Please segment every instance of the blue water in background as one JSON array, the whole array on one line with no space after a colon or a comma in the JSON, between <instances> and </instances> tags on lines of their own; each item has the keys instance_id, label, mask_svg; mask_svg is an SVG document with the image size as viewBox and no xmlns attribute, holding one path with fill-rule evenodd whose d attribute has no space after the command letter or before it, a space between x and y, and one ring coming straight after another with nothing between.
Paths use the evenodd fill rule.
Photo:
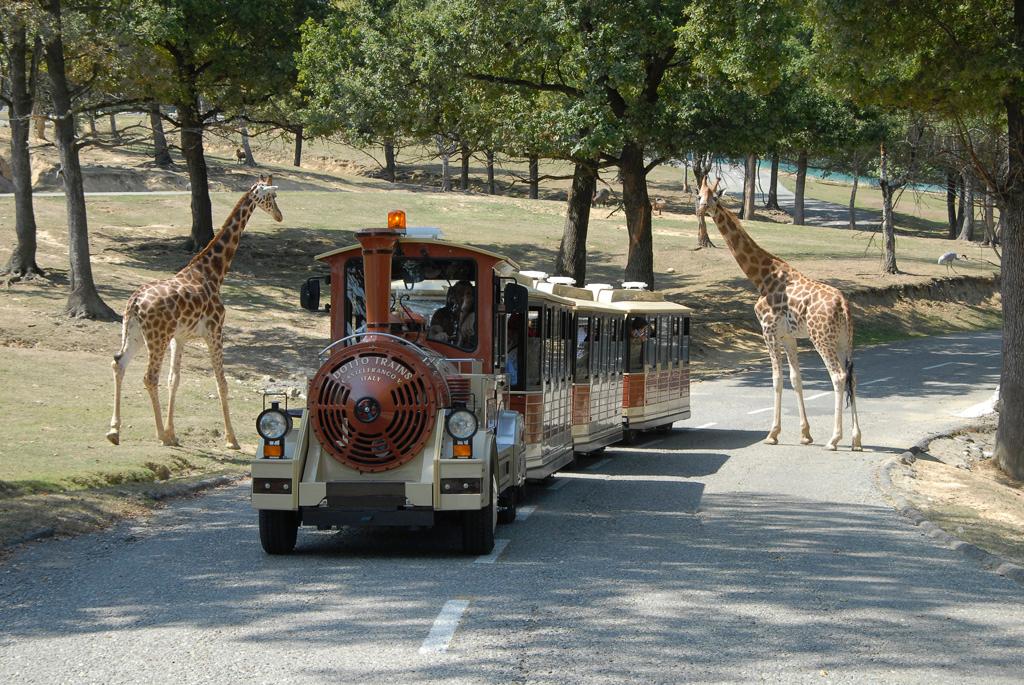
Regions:
<instances>
[{"instance_id":1,"label":"blue water in background","mask_svg":"<svg viewBox=\"0 0 1024 685\"><path fill-rule=\"evenodd\" d=\"M852 175L812 167L808 167L807 172L808 176L845 183L852 184L854 179ZM940 185L913 183L907 187L918 191L940 193L945 194L946 189ZM878 179L873 177L859 176L859 184L878 187ZM795 174L797 170L795 165L780 161L779 168L789 173ZM770 169L770 159L761 160L762 168L766 165Z\"/></svg>"}]
</instances>

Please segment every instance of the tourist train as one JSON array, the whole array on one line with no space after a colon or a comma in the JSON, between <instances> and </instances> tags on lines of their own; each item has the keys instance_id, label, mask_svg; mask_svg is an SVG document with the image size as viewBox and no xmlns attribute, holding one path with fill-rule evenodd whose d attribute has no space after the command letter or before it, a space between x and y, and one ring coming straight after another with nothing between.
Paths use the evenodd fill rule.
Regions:
<instances>
[{"instance_id":1,"label":"tourist train","mask_svg":"<svg viewBox=\"0 0 1024 685\"><path fill-rule=\"evenodd\" d=\"M260 539L266 553L291 553L300 524L325 529L349 525L428 526L451 521L461 527L463 550L484 555L493 549L496 524L514 521L528 482L547 478L580 455L595 454L614 443L633 440L639 431L667 430L690 415L689 362L691 310L635 283L576 286L572 279L521 270L514 260L487 250L443 240L438 229L406 228L404 211L390 212L387 227L358 230L358 244L318 255L330 274L308 280L302 287L301 304L310 311L329 310L332 342L320 352L320 367L310 380L305 407L288 406L288 398L266 393L264 411L256 418L260 440L252 467L252 504L259 514ZM330 301L321 307L321 285L328 287Z\"/></svg>"}]
</instances>

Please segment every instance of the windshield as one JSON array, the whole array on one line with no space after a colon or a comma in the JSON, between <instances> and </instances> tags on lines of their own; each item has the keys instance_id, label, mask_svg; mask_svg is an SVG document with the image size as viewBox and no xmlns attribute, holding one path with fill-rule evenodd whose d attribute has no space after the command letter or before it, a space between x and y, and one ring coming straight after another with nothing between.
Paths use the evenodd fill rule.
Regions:
<instances>
[{"instance_id":1,"label":"windshield","mask_svg":"<svg viewBox=\"0 0 1024 685\"><path fill-rule=\"evenodd\" d=\"M392 261L391 312L403 321L405 330L421 332L428 341L439 342L466 351L473 351L477 345L477 283L476 262L466 259L455 259L395 256ZM362 257L348 259L346 266L345 305L346 335L364 331L366 315L363 266Z\"/></svg>"}]
</instances>

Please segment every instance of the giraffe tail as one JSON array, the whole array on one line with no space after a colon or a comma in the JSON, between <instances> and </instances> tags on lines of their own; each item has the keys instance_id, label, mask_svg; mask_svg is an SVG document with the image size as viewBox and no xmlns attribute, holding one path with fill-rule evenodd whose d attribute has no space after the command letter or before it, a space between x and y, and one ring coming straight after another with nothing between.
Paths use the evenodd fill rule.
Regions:
<instances>
[{"instance_id":1,"label":"giraffe tail","mask_svg":"<svg viewBox=\"0 0 1024 685\"><path fill-rule=\"evenodd\" d=\"M854 377L854 364L853 364L852 356L847 359L845 364L846 376L845 386L846 406L849 407L853 397L855 384Z\"/></svg>"}]
</instances>

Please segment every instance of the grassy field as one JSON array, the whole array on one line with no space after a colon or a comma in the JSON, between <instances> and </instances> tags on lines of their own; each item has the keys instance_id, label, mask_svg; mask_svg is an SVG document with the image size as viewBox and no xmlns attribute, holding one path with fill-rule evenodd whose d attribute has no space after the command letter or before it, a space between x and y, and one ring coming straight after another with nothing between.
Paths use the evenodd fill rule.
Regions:
<instances>
[{"instance_id":1,"label":"grassy field","mask_svg":"<svg viewBox=\"0 0 1024 685\"><path fill-rule=\"evenodd\" d=\"M436 164L407 165L406 173L419 172L420 183L389 184L365 174L373 159L341 146L312 146L304 169L274 164L291 159L288 147L281 141L258 149L258 157L275 175L284 222L277 224L260 212L253 217L222 292L228 311L225 339L232 412L242 452L224 450L219 404L205 349L199 343L187 346L176 420L182 448L164 448L156 444L149 402L141 383L144 354L129 369L124 387L122 444L115 448L104 440L112 404L111 355L119 344L120 324L66 320L60 312L67 295L66 233L63 197L36 197L40 264L51 274L48 280L20 283L0 292L0 410L14 426L0 446L0 546L33 524L70 532L146 506L138 484L173 483L217 473L242 473L255 446L254 418L262 407L262 388L272 386L304 390L306 375L316 367L316 353L328 340L327 319L298 308L298 287L306 277L321 270L312 255L353 242L352 230L382 223L389 209L406 209L410 224L440 226L448 237L506 254L523 268L551 269L561 235L567 179L545 181L541 200L525 200L515 176L525 169L512 160L505 165L500 180L513 196L434 191ZM765 357L751 309L756 296L727 249L694 250L697 235L691 197L682 192L680 171L666 167L651 174L651 195L666 197L669 209L654 219L656 286L695 309L695 374L699 376L762 365ZM93 265L100 293L117 310L140 283L171 275L189 259L182 248L190 226L189 197L184 195L89 197L88 204ZM903 275L881 276L879 241L866 232L750 220L745 227L760 244L810 275L850 291L925 283L947 272L934 261L948 243L908 232L897 241ZM912 335L997 326L1000 320L993 299L982 296L967 304L854 305L859 342L868 343ZM596 207L591 215L588 281L621 281L627 240L622 212ZM212 193L215 221L220 222L258 171L236 167L229 159L231 144L211 146L212 178L223 191ZM85 160L99 177L130 185L148 179L143 150ZM0 245L13 245L13 199L0 197ZM972 275L992 274L992 265L972 260L960 272ZM565 175L568 165L542 165L543 174ZM486 170L474 164L474 185L480 187Z\"/></svg>"}]
</instances>

